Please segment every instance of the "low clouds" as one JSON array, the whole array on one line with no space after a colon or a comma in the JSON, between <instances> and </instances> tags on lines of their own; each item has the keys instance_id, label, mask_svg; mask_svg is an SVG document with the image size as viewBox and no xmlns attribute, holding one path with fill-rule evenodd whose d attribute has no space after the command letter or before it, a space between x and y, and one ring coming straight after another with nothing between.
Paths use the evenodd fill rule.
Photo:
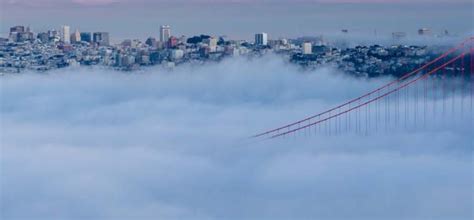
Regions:
<instances>
[{"instance_id":1,"label":"low clouds","mask_svg":"<svg viewBox=\"0 0 474 220\"><path fill-rule=\"evenodd\" d=\"M351 78L330 69L305 72L275 57L268 56L257 60L235 59L203 66L183 65L170 72L156 67L138 73L123 73L97 68L68 69L44 74L5 75L1 79L1 211L3 219L33 218L38 219L140 219L389 219L472 219L472 139L468 122L456 121L423 129L400 130L390 134L381 132L365 136L357 135L297 137L249 144L245 138L257 132L319 111L382 84L390 79L368 80Z\"/></svg>"}]
</instances>

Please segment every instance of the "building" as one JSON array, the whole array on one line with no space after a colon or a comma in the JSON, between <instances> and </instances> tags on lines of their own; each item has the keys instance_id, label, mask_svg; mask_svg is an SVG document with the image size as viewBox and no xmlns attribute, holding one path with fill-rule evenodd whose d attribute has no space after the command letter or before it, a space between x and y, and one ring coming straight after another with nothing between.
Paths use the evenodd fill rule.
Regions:
<instances>
[{"instance_id":1,"label":"building","mask_svg":"<svg viewBox=\"0 0 474 220\"><path fill-rule=\"evenodd\" d=\"M81 41L87 42L90 43L92 42L92 34L89 32L81 32L80 35Z\"/></svg>"},{"instance_id":2,"label":"building","mask_svg":"<svg viewBox=\"0 0 474 220\"><path fill-rule=\"evenodd\" d=\"M210 52L215 52L217 51L217 47L218 39L214 37L210 37L212 38L209 38L202 41L207 44L209 46Z\"/></svg>"},{"instance_id":3,"label":"building","mask_svg":"<svg viewBox=\"0 0 474 220\"><path fill-rule=\"evenodd\" d=\"M110 44L109 33L107 32L96 32L94 33L93 34L93 42L98 44L100 46L109 46Z\"/></svg>"},{"instance_id":4,"label":"building","mask_svg":"<svg viewBox=\"0 0 474 220\"><path fill-rule=\"evenodd\" d=\"M23 26L15 26L10 28L10 33L16 32L19 33L25 32L25 27Z\"/></svg>"},{"instance_id":5,"label":"building","mask_svg":"<svg viewBox=\"0 0 474 220\"><path fill-rule=\"evenodd\" d=\"M70 42L70 27L66 25L65 25L61 27L61 41L64 43L69 44Z\"/></svg>"},{"instance_id":6,"label":"building","mask_svg":"<svg viewBox=\"0 0 474 220\"><path fill-rule=\"evenodd\" d=\"M168 46L168 48L172 48L176 46L177 46L177 45L179 41L177 40L179 39L173 36L171 36L168 40L167 48Z\"/></svg>"},{"instance_id":7,"label":"building","mask_svg":"<svg viewBox=\"0 0 474 220\"><path fill-rule=\"evenodd\" d=\"M418 34L421 36L431 36L432 34L432 33L431 29L426 28L422 28L418 30Z\"/></svg>"},{"instance_id":8,"label":"building","mask_svg":"<svg viewBox=\"0 0 474 220\"><path fill-rule=\"evenodd\" d=\"M9 39L12 41L17 42L21 42L23 41L22 36L25 32L25 27L23 26L15 26L10 28Z\"/></svg>"},{"instance_id":9,"label":"building","mask_svg":"<svg viewBox=\"0 0 474 220\"><path fill-rule=\"evenodd\" d=\"M393 32L392 35L392 39L395 41L399 41L405 39L407 36L408 35L404 32Z\"/></svg>"},{"instance_id":10,"label":"building","mask_svg":"<svg viewBox=\"0 0 474 220\"><path fill-rule=\"evenodd\" d=\"M39 39L42 43L46 43L50 41L49 34L46 32L42 32L37 34L37 39Z\"/></svg>"},{"instance_id":11,"label":"building","mask_svg":"<svg viewBox=\"0 0 474 220\"><path fill-rule=\"evenodd\" d=\"M264 46L266 46L268 43L268 34L266 33L260 33L255 35L255 45Z\"/></svg>"},{"instance_id":12,"label":"building","mask_svg":"<svg viewBox=\"0 0 474 220\"><path fill-rule=\"evenodd\" d=\"M158 46L157 41L155 38L151 37L149 37L145 42L145 44L151 47L156 48Z\"/></svg>"},{"instance_id":13,"label":"building","mask_svg":"<svg viewBox=\"0 0 474 220\"><path fill-rule=\"evenodd\" d=\"M302 48L303 54L312 54L312 44L310 42L306 42L302 44Z\"/></svg>"},{"instance_id":14,"label":"building","mask_svg":"<svg viewBox=\"0 0 474 220\"><path fill-rule=\"evenodd\" d=\"M168 25L164 25L160 27L160 41L163 42L167 42L171 36L171 27Z\"/></svg>"},{"instance_id":15,"label":"building","mask_svg":"<svg viewBox=\"0 0 474 220\"><path fill-rule=\"evenodd\" d=\"M58 31L54 30L49 30L48 33L50 41L55 42L56 42L60 41L61 37L60 39L60 33Z\"/></svg>"},{"instance_id":16,"label":"building","mask_svg":"<svg viewBox=\"0 0 474 220\"><path fill-rule=\"evenodd\" d=\"M11 27L10 30L10 35L17 33L24 33L25 31L25 27L23 26L13 26L15 27Z\"/></svg>"},{"instance_id":17,"label":"building","mask_svg":"<svg viewBox=\"0 0 474 220\"><path fill-rule=\"evenodd\" d=\"M25 28L24 26L16 26L10 28L9 38L11 41L18 42L30 41L35 39L34 34L31 32L29 27Z\"/></svg>"},{"instance_id":18,"label":"building","mask_svg":"<svg viewBox=\"0 0 474 220\"><path fill-rule=\"evenodd\" d=\"M77 43L81 41L81 32L80 34L79 30L75 29L77 30L71 35L71 42L73 43Z\"/></svg>"},{"instance_id":19,"label":"building","mask_svg":"<svg viewBox=\"0 0 474 220\"><path fill-rule=\"evenodd\" d=\"M179 49L175 49L173 50L172 50L170 55L172 60L177 60L183 58L184 54L184 51Z\"/></svg>"}]
</instances>

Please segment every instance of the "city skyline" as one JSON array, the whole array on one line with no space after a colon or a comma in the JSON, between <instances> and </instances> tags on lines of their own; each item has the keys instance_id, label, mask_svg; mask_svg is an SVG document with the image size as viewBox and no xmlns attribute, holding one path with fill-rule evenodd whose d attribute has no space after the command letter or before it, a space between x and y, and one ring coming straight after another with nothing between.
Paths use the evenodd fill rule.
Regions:
<instances>
[{"instance_id":1,"label":"city skyline","mask_svg":"<svg viewBox=\"0 0 474 220\"><path fill-rule=\"evenodd\" d=\"M2 16L3 20L1 30L3 36L7 35L7 28L17 24L23 24L35 27L34 31L45 31L49 28L67 24L73 28L91 32L101 30L111 32L112 42L116 42L126 39L144 39L151 36L159 36L159 25L166 24L173 26L175 36L185 35L190 36L199 34L224 35L238 39L248 40L252 39L254 33L265 32L274 38L302 36L331 35L339 33L341 29L349 29L354 33L372 38L375 30L382 35L389 35L393 32L401 32L414 33L423 26L432 29L434 33L441 33L445 30L461 35L466 35L472 32L472 26L467 22L455 22L459 20L472 20L471 4L460 0L455 4L447 4L443 1L423 6L422 1L416 1L421 4L396 3L392 1L387 3L347 3L339 4L299 2L292 4L283 1L273 4L259 2L254 4L246 3L227 3L223 2L199 4L194 2L180 6L175 3L150 4L142 2L131 4L127 2L116 2L106 7L98 5L80 5L65 7L59 4L55 7L52 1L43 6L27 6L20 2L5 4ZM422 12L427 6L430 12ZM346 16L338 16L344 12ZM87 10L87 16L83 15ZM346 13L348 9L352 10Z\"/></svg>"},{"instance_id":2,"label":"city skyline","mask_svg":"<svg viewBox=\"0 0 474 220\"><path fill-rule=\"evenodd\" d=\"M150 37L143 41L139 39L127 39L118 44L110 41L110 34L104 31L96 32L82 32L78 29L72 34L70 26L64 25L58 30L49 30L45 32L35 33L28 27L18 25L10 28L9 38L0 38L0 72L18 73L24 71L46 71L60 68L84 66L107 66L117 70L131 71L156 65L160 65L166 68L173 68L177 65L196 63L218 62L230 58L245 56L249 58L263 56L267 54L284 54L288 61L306 68L318 68L328 63L337 64L338 68L352 75L358 76L373 77L390 75L398 76L402 71L396 63L403 62L408 66L423 62L432 54L438 53L437 48L448 45L462 37L453 35L446 31L441 35L435 35L429 28L420 28L417 32L421 44L416 44L407 38L407 34L403 32L393 33L388 45L382 46L375 42L370 45L356 44L347 40L352 37L349 30L345 29L340 31L346 38L336 39L328 39L324 37L309 37L301 36L295 39L271 39L267 33L255 33L253 41L245 41L219 36L199 35L188 38L184 36L178 37L172 35L172 27L168 25L160 25L160 37ZM355 61L361 56L366 62ZM432 42L431 46L426 45L427 40ZM407 57L411 57L409 62L403 60ZM377 68L367 69L381 65Z\"/></svg>"},{"instance_id":3,"label":"city skyline","mask_svg":"<svg viewBox=\"0 0 474 220\"><path fill-rule=\"evenodd\" d=\"M60 35L61 41L67 43L71 43L63 40L67 34L72 39L74 34L80 33L82 34L105 33L110 34L109 40L111 44L119 44L126 40L145 40L149 38L155 38L163 42L165 42L172 37L180 38L185 37L185 38L202 35L209 35L215 37L224 37L229 39L249 42L253 42L257 41L256 34L264 34L266 40L294 39L303 37L306 38L320 37L335 40L344 39L356 43L372 42L388 43L392 40L397 38L405 40L410 39L415 42L426 40L420 36L442 37L449 36L459 38L467 37L470 33L453 32L449 29L433 29L422 26L416 29L404 31L391 31L379 32L379 29L368 30L364 33L359 29L342 29L329 33L320 33L312 35L297 34L289 35L273 35L265 32L251 33L241 38L234 38L227 35L214 32L210 35L209 32L197 32L186 35L180 33L172 32L173 26L165 24L156 25L153 27L158 27L156 33L150 35L134 36L127 38L121 38L114 35L106 29L92 29L85 30L78 26L71 26L67 24L63 24L57 27L53 27L38 29L29 25L19 24L13 26L5 28L5 32L0 35L0 38L9 38L11 33L11 28L16 27L22 27L35 34L38 34L57 31Z\"/></svg>"}]
</instances>

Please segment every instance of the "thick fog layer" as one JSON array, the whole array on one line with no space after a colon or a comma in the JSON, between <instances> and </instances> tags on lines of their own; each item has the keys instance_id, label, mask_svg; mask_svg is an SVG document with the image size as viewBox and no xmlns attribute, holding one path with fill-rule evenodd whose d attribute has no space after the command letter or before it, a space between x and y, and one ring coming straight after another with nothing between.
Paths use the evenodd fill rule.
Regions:
<instances>
[{"instance_id":1,"label":"thick fog layer","mask_svg":"<svg viewBox=\"0 0 474 220\"><path fill-rule=\"evenodd\" d=\"M0 77L1 199L0 213L3 219L298 219L473 219L473 157L472 128L470 122L438 117L438 124L425 128L399 129L392 132L376 132L368 135L304 136L252 143L246 138L256 133L318 112L383 84L390 79L365 80L353 78L327 68L305 73L275 57L268 56L257 60L234 59L203 66L181 66L171 71L155 68L139 73L124 73L96 68L67 69L45 74L30 73Z\"/></svg>"}]
</instances>

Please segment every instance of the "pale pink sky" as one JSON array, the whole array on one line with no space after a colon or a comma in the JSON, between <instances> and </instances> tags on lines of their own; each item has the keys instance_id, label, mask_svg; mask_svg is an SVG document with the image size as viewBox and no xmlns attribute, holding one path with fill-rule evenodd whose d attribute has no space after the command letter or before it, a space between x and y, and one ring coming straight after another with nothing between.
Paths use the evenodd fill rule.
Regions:
<instances>
[{"instance_id":1,"label":"pale pink sky","mask_svg":"<svg viewBox=\"0 0 474 220\"><path fill-rule=\"evenodd\" d=\"M101 6L113 4L142 4L173 3L177 2L188 3L273 3L277 2L282 3L304 2L307 3L311 2L318 3L468 3L472 0L0 0L4 6L10 6L14 5L21 6L27 6L34 7L45 6L49 7L54 6L77 5L86 6Z\"/></svg>"}]
</instances>

